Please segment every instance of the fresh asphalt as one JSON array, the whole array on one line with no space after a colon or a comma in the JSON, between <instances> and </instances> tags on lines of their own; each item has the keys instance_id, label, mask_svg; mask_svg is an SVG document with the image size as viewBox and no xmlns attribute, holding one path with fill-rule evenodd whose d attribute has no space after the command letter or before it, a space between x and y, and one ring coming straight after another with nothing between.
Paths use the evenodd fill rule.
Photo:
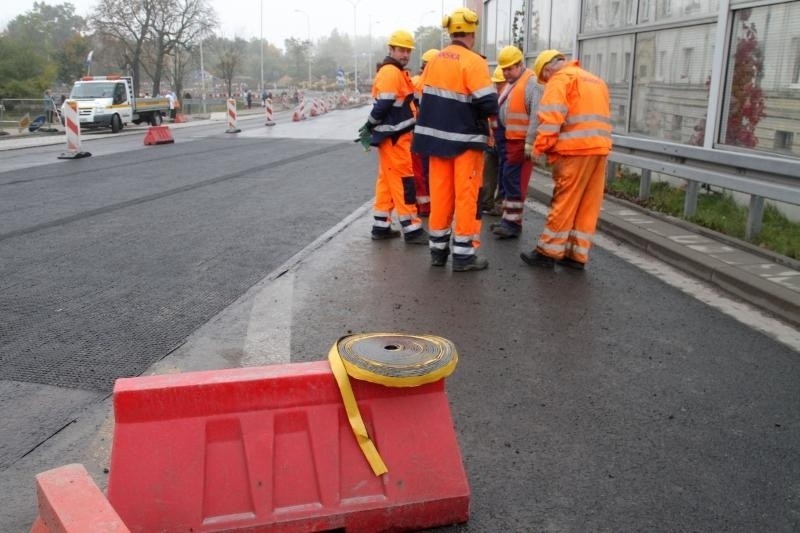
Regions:
<instances>
[{"instance_id":1,"label":"fresh asphalt","mask_svg":"<svg viewBox=\"0 0 800 533\"><path fill-rule=\"evenodd\" d=\"M200 235L242 235L222 261L203 267L204 256L181 263L182 253L193 253L192 234L165 236L162 243L139 243L127 263L163 279L161 285L140 289L161 312L144 332L127 339L136 353L141 338L172 336L151 350L155 364L121 369L115 375L196 370L322 359L338 336L365 331L434 333L454 340L462 359L447 388L472 493L471 521L443 531L792 531L800 528L800 404L797 330L694 279L682 277L607 233L600 235L587 272L534 270L521 263L517 254L532 243L543 222L543 205L532 202L521 241L495 241L485 229L482 250L491 260L489 271L460 274L427 266L427 250L396 241L375 243L369 239L369 199L375 156L338 144L363 121L364 109L336 112L303 124L280 124L272 130L248 121L238 136L215 141L268 152L273 163L291 158L289 137L311 138L284 167L294 177L352 176L359 180L343 184L359 200L346 211L316 206L312 220L298 219L296 224L315 228L308 236L266 234L273 219L250 220L270 195L288 195L288 189L269 187L242 206L243 194L229 204L244 229L188 224ZM140 225L152 218L151 236L161 227L180 227L182 217L194 210L206 190L207 218L216 222L214 197L230 193L230 183L261 178L249 165L235 178L212 170L203 154L213 150L193 128L175 128L176 143L193 144L175 161L153 159L127 198L85 185L76 190L100 200L87 208L75 193L72 204L45 198L38 210L17 212L4 203L0 247L4 268L11 257L20 263L15 282L3 284L3 325L22 313L8 302L40 310L47 306L26 299L28 286L44 292L53 270L44 266L24 276L48 248L61 245L45 234L57 230L77 240L72 224L84 223L83 235L100 235L93 261L119 256L137 239L122 211L167 200L173 210L138 212ZM80 375L58 381L63 360L51 369L52 383L42 384L35 364L28 363L30 374L4 375L4 410L3 435L38 427L28 416L42 402L70 396L76 409L63 406L62 423L4 466L0 490L6 496L0 519L2 531L26 531L37 512L32 477L38 472L71 462L84 463L100 486L105 486L112 427L108 380ZM220 310L200 322L203 312L184 321L188 330L170 331L170 316L194 311L186 289L177 291L174 282L207 269L207 294L223 286L232 296L230 305L213 296L205 313L219 305ZM176 251L156 256L187 267L183 277L147 264L148 247L163 251L182 238L190 241ZM270 248L283 238L295 244L245 275L252 248ZM21 344L13 352L39 356L41 347L57 352L46 332ZM95 322L149 305L147 298L96 312ZM95 170L135 166L136 161L102 156ZM150 188L164 174L188 181L171 183L171 196ZM64 179L62 165L40 169L42 179ZM278 219L294 216L297 200L284 201ZM242 152L210 155L235 167ZM3 174L6 192L28 179ZM5 328L2 357L12 357L6 341L17 334ZM75 264L50 260L63 274ZM30 255L21 258L19 241L27 244ZM89 308L78 308L74 315L93 316ZM149 274L140 276L141 283L157 283ZM114 138L101 151L117 151ZM80 293L88 282L68 289Z\"/></svg>"}]
</instances>

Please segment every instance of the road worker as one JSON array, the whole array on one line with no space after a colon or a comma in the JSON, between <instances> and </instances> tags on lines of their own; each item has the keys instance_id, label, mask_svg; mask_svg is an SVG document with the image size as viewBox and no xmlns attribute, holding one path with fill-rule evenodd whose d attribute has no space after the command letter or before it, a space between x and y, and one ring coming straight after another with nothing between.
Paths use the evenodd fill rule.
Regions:
<instances>
[{"instance_id":1,"label":"road worker","mask_svg":"<svg viewBox=\"0 0 800 533\"><path fill-rule=\"evenodd\" d=\"M397 237L401 233L392 229L391 211L396 211L406 244L427 244L428 236L417 213L415 185L411 159L411 138L415 121L413 105L414 89L409 73L405 68L415 44L413 36L408 31L398 30L390 35L388 42L389 51L376 74L372 89L374 104L367 121L360 131L361 136L370 133L370 144L378 148L379 169L377 178L373 214L372 239L379 240Z\"/></svg>"},{"instance_id":2,"label":"road worker","mask_svg":"<svg viewBox=\"0 0 800 533\"><path fill-rule=\"evenodd\" d=\"M498 54L498 63L509 86L499 97L500 109L498 120L504 127L505 133L504 153L505 157L502 175L504 195L502 219L491 231L500 239L516 238L521 234L524 204L533 167L533 161L525 157L524 146L533 142L536 132L536 111L542 92L533 71L525 67L523 52L515 46L505 46Z\"/></svg>"},{"instance_id":3,"label":"road worker","mask_svg":"<svg viewBox=\"0 0 800 533\"><path fill-rule=\"evenodd\" d=\"M423 88L417 124L414 131L413 150L430 157L430 174L431 212L428 223L430 236L431 266L444 266L450 254L450 242L452 236L453 272L459 272L486 269L489 261L477 253L480 242L481 219L478 204L483 177L483 159L489 136L489 119L498 113L497 93L489 74L488 65L483 57L472 50L475 44L478 15L468 8L458 8L443 18L442 27L447 28L452 43L429 61L420 80Z\"/></svg>"},{"instance_id":4,"label":"road worker","mask_svg":"<svg viewBox=\"0 0 800 533\"><path fill-rule=\"evenodd\" d=\"M497 217L502 216L502 203L504 196L502 181L500 177L505 159L504 143L505 139L503 127L496 118L491 118L490 123L490 135L489 144L484 155L484 167L482 192L479 204L482 214ZM492 73L491 80L495 85L498 95L501 95L507 84L501 68L499 64Z\"/></svg>"},{"instance_id":5,"label":"road worker","mask_svg":"<svg viewBox=\"0 0 800 533\"><path fill-rule=\"evenodd\" d=\"M544 228L534 250L520 254L523 261L530 265L551 268L556 262L569 268L583 270L587 261L603 198L607 157L612 146L609 92L606 83L598 77L581 68L577 60L568 61L557 49L540 52L534 63L533 72L545 86L538 110L539 123L534 144L525 146L526 155L535 159L544 154L552 167L554 186L553 197Z\"/></svg>"},{"instance_id":6,"label":"road worker","mask_svg":"<svg viewBox=\"0 0 800 533\"><path fill-rule=\"evenodd\" d=\"M430 212L428 157L412 152L412 163L415 181L418 214L423 217L427 217ZM439 49L431 48L422 54L419 73L412 77L412 81L415 89L415 102L418 105L422 89L420 83L421 76L428 61L437 54L439 53Z\"/></svg>"}]
</instances>

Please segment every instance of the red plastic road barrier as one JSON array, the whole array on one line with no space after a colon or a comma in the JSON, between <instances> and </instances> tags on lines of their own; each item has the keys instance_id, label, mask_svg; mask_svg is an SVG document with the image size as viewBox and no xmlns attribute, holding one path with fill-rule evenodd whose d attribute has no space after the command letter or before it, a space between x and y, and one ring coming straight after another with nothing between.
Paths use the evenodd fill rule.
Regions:
<instances>
[{"instance_id":1,"label":"red plastic road barrier","mask_svg":"<svg viewBox=\"0 0 800 533\"><path fill-rule=\"evenodd\" d=\"M144 144L147 145L163 144L174 143L174 139L168 126L163 125L159 126L151 126L149 127L144 139Z\"/></svg>"},{"instance_id":2,"label":"red plastic road barrier","mask_svg":"<svg viewBox=\"0 0 800 533\"><path fill-rule=\"evenodd\" d=\"M130 531L96 485L82 464L70 464L41 473L36 475L39 514L31 529L31 533L108 533L112 532L125 533Z\"/></svg>"},{"instance_id":3,"label":"red plastic road barrier","mask_svg":"<svg viewBox=\"0 0 800 533\"><path fill-rule=\"evenodd\" d=\"M348 532L420 529L467 521L469 513L469 489L452 423L443 380L419 387L393 388L351 379L366 426L388 467L388 474L374 476L350 428L337 384L326 360L318 362L118 379L114 389L115 425L108 490L109 501L133 531L208 531L268 528L280 532L320 531L343 528Z\"/></svg>"},{"instance_id":4,"label":"red plastic road barrier","mask_svg":"<svg viewBox=\"0 0 800 533\"><path fill-rule=\"evenodd\" d=\"M177 113L174 120L174 123L183 123L187 122L186 116L185 115L181 113Z\"/></svg>"}]
</instances>

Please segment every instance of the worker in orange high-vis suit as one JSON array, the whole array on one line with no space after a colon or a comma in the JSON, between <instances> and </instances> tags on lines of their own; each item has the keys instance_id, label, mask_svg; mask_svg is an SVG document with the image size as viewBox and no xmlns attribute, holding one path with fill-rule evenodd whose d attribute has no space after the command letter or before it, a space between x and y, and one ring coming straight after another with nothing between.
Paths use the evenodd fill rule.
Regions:
<instances>
[{"instance_id":1,"label":"worker in orange high-vis suit","mask_svg":"<svg viewBox=\"0 0 800 533\"><path fill-rule=\"evenodd\" d=\"M414 130L413 151L429 156L431 211L428 222L432 266L444 266L450 254L450 244L452 236L453 272L459 272L486 269L489 261L476 252L480 244L481 216L478 205L482 185L483 159L489 136L489 119L498 113L497 93L489 75L488 65L483 57L473 51L478 20L477 13L467 8L458 8L443 18L443 25L450 35L452 43L429 61L420 79L423 87L417 123Z\"/></svg>"},{"instance_id":2,"label":"worker in orange high-vis suit","mask_svg":"<svg viewBox=\"0 0 800 533\"><path fill-rule=\"evenodd\" d=\"M512 44L501 49L498 54L498 63L510 87L499 96L500 106L498 121L504 126L505 134L504 150L505 158L502 174L504 195L502 220L493 226L492 231L500 239L518 238L522 230L524 204L533 167L533 162L525 156L524 147L526 143L532 143L536 134L536 109L542 94L540 86L532 70L526 68L522 51Z\"/></svg>"},{"instance_id":3,"label":"worker in orange high-vis suit","mask_svg":"<svg viewBox=\"0 0 800 533\"><path fill-rule=\"evenodd\" d=\"M415 181L417 205L418 214L422 217L427 217L430 212L429 179L429 162L428 157L412 152L412 164ZM415 102L418 106L421 95L422 87L420 83L421 76L429 60L440 52L438 49L432 48L424 52L421 57L421 61L419 73L411 78L415 89Z\"/></svg>"},{"instance_id":4,"label":"worker in orange high-vis suit","mask_svg":"<svg viewBox=\"0 0 800 533\"><path fill-rule=\"evenodd\" d=\"M545 87L539 106L537 135L533 146L527 145L525 151L535 159L544 153L553 167L554 192L545 226L533 251L520 254L523 261L530 265L552 268L556 262L566 267L583 270L587 261L603 198L607 158L612 146L609 91L604 81L580 67L577 60L568 61L558 50L546 50L538 55L534 63L534 72Z\"/></svg>"},{"instance_id":5,"label":"worker in orange high-vis suit","mask_svg":"<svg viewBox=\"0 0 800 533\"><path fill-rule=\"evenodd\" d=\"M415 185L410 152L412 133L415 122L413 99L414 89L409 73L405 68L414 47L414 38L408 31L398 30L391 34L388 43L389 51L376 74L372 90L374 103L367 122L360 131L371 131L370 145L378 147L379 170L377 178L373 214L372 239L379 240L395 237L400 234L391 227L391 214L395 209L406 244L428 244L428 236L417 213Z\"/></svg>"}]
</instances>

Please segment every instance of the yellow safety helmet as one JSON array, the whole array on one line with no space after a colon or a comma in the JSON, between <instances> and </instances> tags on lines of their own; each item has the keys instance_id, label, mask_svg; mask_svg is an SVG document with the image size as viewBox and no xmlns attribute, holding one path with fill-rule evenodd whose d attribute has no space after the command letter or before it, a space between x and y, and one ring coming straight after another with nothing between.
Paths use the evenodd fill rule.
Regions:
<instances>
[{"instance_id":1,"label":"yellow safety helmet","mask_svg":"<svg viewBox=\"0 0 800 533\"><path fill-rule=\"evenodd\" d=\"M440 52L440 50L433 48L432 48L423 53L421 57L421 62L425 63L429 61Z\"/></svg>"},{"instance_id":2,"label":"yellow safety helmet","mask_svg":"<svg viewBox=\"0 0 800 533\"><path fill-rule=\"evenodd\" d=\"M455 9L450 15L444 16L442 20L442 27L447 29L448 33L452 34L461 32L466 33L475 33L478 25L478 15L473 11L464 7Z\"/></svg>"},{"instance_id":3,"label":"yellow safety helmet","mask_svg":"<svg viewBox=\"0 0 800 533\"><path fill-rule=\"evenodd\" d=\"M511 45L502 48L498 54L497 58L498 60L498 66L502 69L511 67L524 60L523 52L518 47Z\"/></svg>"},{"instance_id":4,"label":"yellow safety helmet","mask_svg":"<svg viewBox=\"0 0 800 533\"><path fill-rule=\"evenodd\" d=\"M533 69L535 74L537 78L541 79L541 74L544 67L554 59L558 57L564 58L564 54L557 50L553 49L549 49L540 53L536 58L534 62Z\"/></svg>"},{"instance_id":5,"label":"yellow safety helmet","mask_svg":"<svg viewBox=\"0 0 800 533\"><path fill-rule=\"evenodd\" d=\"M491 76L491 81L495 83L501 83L506 81L502 70L504 69L498 65L495 69Z\"/></svg>"},{"instance_id":6,"label":"yellow safety helmet","mask_svg":"<svg viewBox=\"0 0 800 533\"><path fill-rule=\"evenodd\" d=\"M397 30L390 35L388 43L389 46L400 47L413 50L415 47L415 43L413 35L409 32L404 30Z\"/></svg>"}]
</instances>

